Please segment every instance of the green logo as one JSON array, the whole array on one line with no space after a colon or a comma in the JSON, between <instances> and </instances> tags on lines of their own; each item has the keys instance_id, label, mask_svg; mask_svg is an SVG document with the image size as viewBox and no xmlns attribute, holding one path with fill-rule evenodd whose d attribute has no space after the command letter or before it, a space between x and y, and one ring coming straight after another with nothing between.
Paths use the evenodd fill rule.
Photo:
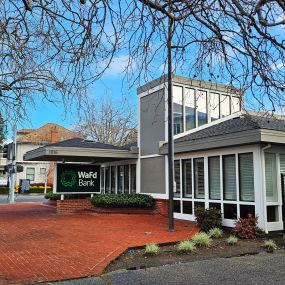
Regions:
<instances>
[{"instance_id":1,"label":"green logo","mask_svg":"<svg viewBox=\"0 0 285 285\"><path fill-rule=\"evenodd\" d=\"M65 187L73 187L76 183L76 173L74 171L70 170L66 170L61 173L61 184Z\"/></svg>"}]
</instances>

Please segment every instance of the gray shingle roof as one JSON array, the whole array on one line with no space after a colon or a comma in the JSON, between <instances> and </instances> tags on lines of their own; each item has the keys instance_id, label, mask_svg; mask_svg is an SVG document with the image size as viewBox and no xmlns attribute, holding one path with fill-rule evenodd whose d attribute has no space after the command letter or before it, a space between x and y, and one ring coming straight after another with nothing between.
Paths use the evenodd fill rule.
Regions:
<instances>
[{"instance_id":1,"label":"gray shingle roof","mask_svg":"<svg viewBox=\"0 0 285 285\"><path fill-rule=\"evenodd\" d=\"M126 150L130 150L130 147L133 145L129 145L123 146L121 147L108 144L101 143L88 140L85 140L81 138L73 138L75 139L71 139L51 144L48 146L69 147L88 148L108 149Z\"/></svg>"},{"instance_id":2,"label":"gray shingle roof","mask_svg":"<svg viewBox=\"0 0 285 285\"><path fill-rule=\"evenodd\" d=\"M246 114L242 114L241 116L227 120L216 125L210 126L209 127L193 133L186 135L175 140L175 142L181 142L195 140L228 134L240 132L249 130L258 129L266 129L280 131L285 132L285 120L278 119L271 117L264 117L257 115Z\"/></svg>"}]
</instances>

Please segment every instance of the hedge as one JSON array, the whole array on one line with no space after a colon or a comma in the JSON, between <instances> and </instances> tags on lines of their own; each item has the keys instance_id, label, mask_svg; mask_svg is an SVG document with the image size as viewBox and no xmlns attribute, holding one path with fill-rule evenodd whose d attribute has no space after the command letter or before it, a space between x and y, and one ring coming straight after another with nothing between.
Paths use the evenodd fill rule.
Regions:
<instances>
[{"instance_id":1,"label":"hedge","mask_svg":"<svg viewBox=\"0 0 285 285\"><path fill-rule=\"evenodd\" d=\"M44 186L31 186L30 189L29 193L37 193L39 194L44 193ZM0 187L0 194L8 194L9 192L9 187ZM52 187L48 186L47 188L47 192L52 192Z\"/></svg>"},{"instance_id":2,"label":"hedge","mask_svg":"<svg viewBox=\"0 0 285 285\"><path fill-rule=\"evenodd\" d=\"M91 194L64 194L64 200L77 199L84 199L91 196L89 195ZM57 194L52 192L48 192L50 193L45 194L45 199L54 200L60 200L61 196L61 194Z\"/></svg>"},{"instance_id":3,"label":"hedge","mask_svg":"<svg viewBox=\"0 0 285 285\"><path fill-rule=\"evenodd\" d=\"M155 205L155 199L152 197L148 195L142 194L99 194L92 197L91 202L92 204L98 207L107 208L153 208Z\"/></svg>"}]
</instances>

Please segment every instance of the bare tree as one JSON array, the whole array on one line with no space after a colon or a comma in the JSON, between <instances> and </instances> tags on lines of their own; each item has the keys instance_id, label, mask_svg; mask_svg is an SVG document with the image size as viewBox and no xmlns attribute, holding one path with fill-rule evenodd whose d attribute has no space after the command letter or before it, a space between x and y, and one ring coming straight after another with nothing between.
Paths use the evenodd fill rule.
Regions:
<instances>
[{"instance_id":1,"label":"bare tree","mask_svg":"<svg viewBox=\"0 0 285 285\"><path fill-rule=\"evenodd\" d=\"M231 84L246 91L259 107L273 110L282 108L284 104L285 73L284 68L284 26L284 0L278 0L157 0L122 1L92 0L60 0L56 1L38 0L0 0L0 101L3 113L11 109L17 111L25 106L26 102L32 101L35 94L39 94L52 101L60 94L66 104L85 95L87 87L102 76L116 56L123 54L130 56L124 79L131 85L138 84L164 73L167 54L166 45L169 19L171 21L173 60L173 72L201 79Z\"/></svg>"},{"instance_id":2,"label":"bare tree","mask_svg":"<svg viewBox=\"0 0 285 285\"><path fill-rule=\"evenodd\" d=\"M74 127L75 131L82 135L84 137L98 142L120 146L136 142L137 138L136 122L135 114L132 108L123 103L116 104L110 99L103 99L103 102L93 100L85 102L82 106L81 114L77 123Z\"/></svg>"}]
</instances>

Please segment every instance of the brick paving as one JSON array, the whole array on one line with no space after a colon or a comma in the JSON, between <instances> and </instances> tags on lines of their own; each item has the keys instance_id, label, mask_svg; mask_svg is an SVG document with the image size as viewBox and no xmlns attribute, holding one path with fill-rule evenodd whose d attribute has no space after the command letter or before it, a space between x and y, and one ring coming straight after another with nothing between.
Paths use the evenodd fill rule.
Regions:
<instances>
[{"instance_id":1,"label":"brick paving","mask_svg":"<svg viewBox=\"0 0 285 285\"><path fill-rule=\"evenodd\" d=\"M159 243L179 241L193 236L198 230L194 223L183 221L175 221L176 232L167 232L167 218L157 215L134 215L112 214L85 214L57 215L54 208L45 206L39 203L19 204L0 206L0 284L30 284L39 282L78 278L86 276L99 275L110 262L130 247L141 246L151 242Z\"/></svg>"}]
</instances>

